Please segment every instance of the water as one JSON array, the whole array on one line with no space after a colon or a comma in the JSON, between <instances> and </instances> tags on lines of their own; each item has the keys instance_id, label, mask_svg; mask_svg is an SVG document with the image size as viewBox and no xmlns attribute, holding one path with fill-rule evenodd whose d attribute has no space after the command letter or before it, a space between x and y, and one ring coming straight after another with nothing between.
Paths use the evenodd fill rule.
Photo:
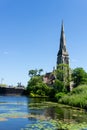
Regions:
<instances>
[{"instance_id":1,"label":"water","mask_svg":"<svg viewBox=\"0 0 87 130\"><path fill-rule=\"evenodd\" d=\"M55 122L56 120L62 120L66 122L82 123L83 122L87 123L87 115L86 111L85 111L78 109L71 108L67 106L58 104L56 103L49 102L46 98L29 98L22 96L0 96L0 130L46 130L44 129L53 130L57 130L58 126L58 121L57 122L57 123Z\"/></svg>"}]
</instances>

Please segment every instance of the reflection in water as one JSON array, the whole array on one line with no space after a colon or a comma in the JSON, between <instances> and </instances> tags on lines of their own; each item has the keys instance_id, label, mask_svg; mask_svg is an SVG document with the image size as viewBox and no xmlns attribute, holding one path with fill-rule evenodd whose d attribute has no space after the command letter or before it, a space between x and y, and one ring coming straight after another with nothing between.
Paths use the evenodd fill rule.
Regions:
<instances>
[{"instance_id":1,"label":"reflection in water","mask_svg":"<svg viewBox=\"0 0 87 130\"><path fill-rule=\"evenodd\" d=\"M55 112L55 107L51 107L44 110L46 111L44 113L45 117L50 117L52 119L57 119L57 114Z\"/></svg>"},{"instance_id":2,"label":"reflection in water","mask_svg":"<svg viewBox=\"0 0 87 130\"><path fill-rule=\"evenodd\" d=\"M84 110L77 110L74 108L66 107L65 105L65 107L59 104L58 106L52 107L45 109L45 113L43 114L47 117L50 117L52 119L57 119L67 122L76 122L80 123L85 122L87 123L87 113L84 112Z\"/></svg>"},{"instance_id":3,"label":"reflection in water","mask_svg":"<svg viewBox=\"0 0 87 130\"><path fill-rule=\"evenodd\" d=\"M29 97L28 102L28 113L30 113L34 115L39 115L37 116L42 115L47 119L49 117L51 119L55 119L55 120L57 119L62 120L66 122L76 122L80 123L83 122L87 122L87 113L83 110L78 109L69 107L69 106L57 104L58 103L51 103L50 104L49 99L43 98L32 98L30 99Z\"/></svg>"},{"instance_id":4,"label":"reflection in water","mask_svg":"<svg viewBox=\"0 0 87 130\"><path fill-rule=\"evenodd\" d=\"M30 113L34 115L39 115L37 116L42 115L44 115L46 119L47 118L49 117L51 119L57 119L62 120L68 122L80 122L78 123L83 122L87 122L87 113L82 110L77 110L74 108L69 107L67 106L66 108L66 106L54 103L49 104L48 99L44 98L34 98L30 99L29 97L28 102L28 113Z\"/></svg>"},{"instance_id":5,"label":"reflection in water","mask_svg":"<svg viewBox=\"0 0 87 130\"><path fill-rule=\"evenodd\" d=\"M87 113L82 110L76 110L75 108L71 108L67 106L58 104L56 103L48 102L50 101L46 98L30 98L18 96L1 96L0 99L0 130L6 130L10 129L15 130L20 130L26 126L26 124L32 124L30 125L40 122L41 120L45 121L43 120L49 121L50 119L57 120L62 120L66 122L86 122L87 124ZM43 123L45 125L46 123L47 122ZM16 124L18 125L15 125Z\"/></svg>"}]
</instances>

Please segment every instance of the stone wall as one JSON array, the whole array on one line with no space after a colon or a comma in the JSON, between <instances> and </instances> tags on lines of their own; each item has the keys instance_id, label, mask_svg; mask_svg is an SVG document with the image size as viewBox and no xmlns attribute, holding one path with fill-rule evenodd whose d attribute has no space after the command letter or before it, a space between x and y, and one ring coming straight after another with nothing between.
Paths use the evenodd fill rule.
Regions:
<instances>
[{"instance_id":1,"label":"stone wall","mask_svg":"<svg viewBox=\"0 0 87 130\"><path fill-rule=\"evenodd\" d=\"M25 95L26 92L25 89L19 88L10 88L0 87L0 95Z\"/></svg>"}]
</instances>

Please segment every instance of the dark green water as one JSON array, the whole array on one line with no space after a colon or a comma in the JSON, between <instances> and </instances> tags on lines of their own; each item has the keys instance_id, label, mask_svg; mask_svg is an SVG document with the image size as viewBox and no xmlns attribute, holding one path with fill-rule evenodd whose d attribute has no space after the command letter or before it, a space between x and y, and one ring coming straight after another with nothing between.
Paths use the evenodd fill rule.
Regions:
<instances>
[{"instance_id":1,"label":"dark green water","mask_svg":"<svg viewBox=\"0 0 87 130\"><path fill-rule=\"evenodd\" d=\"M87 124L87 115L86 111L85 111L78 109L71 108L67 106L62 105L50 102L45 98L29 98L21 96L0 96L0 130L57 130L58 126L58 120L62 120L66 122L70 122L79 123L86 122ZM57 122L57 123L55 122L56 120Z\"/></svg>"}]
</instances>

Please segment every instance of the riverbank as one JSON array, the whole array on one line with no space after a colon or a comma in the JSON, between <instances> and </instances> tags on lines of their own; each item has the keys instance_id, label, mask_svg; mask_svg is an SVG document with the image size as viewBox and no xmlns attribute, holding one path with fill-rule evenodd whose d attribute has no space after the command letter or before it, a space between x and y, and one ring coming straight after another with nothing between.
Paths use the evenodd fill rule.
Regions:
<instances>
[{"instance_id":1,"label":"riverbank","mask_svg":"<svg viewBox=\"0 0 87 130\"><path fill-rule=\"evenodd\" d=\"M51 101L63 104L71 106L80 108L87 109L87 85L86 84L84 85L80 85L75 88L72 88L74 89L70 92L65 94L64 92L60 92L56 94L55 94L53 98L51 96L51 98L48 96L44 96L32 93L30 93L29 97L33 98L31 97L36 98L47 98Z\"/></svg>"},{"instance_id":2,"label":"riverbank","mask_svg":"<svg viewBox=\"0 0 87 130\"><path fill-rule=\"evenodd\" d=\"M77 87L72 90L73 91L61 97L58 101L59 103L66 104L71 106L78 107L85 109L87 109L87 85L81 85Z\"/></svg>"}]
</instances>

